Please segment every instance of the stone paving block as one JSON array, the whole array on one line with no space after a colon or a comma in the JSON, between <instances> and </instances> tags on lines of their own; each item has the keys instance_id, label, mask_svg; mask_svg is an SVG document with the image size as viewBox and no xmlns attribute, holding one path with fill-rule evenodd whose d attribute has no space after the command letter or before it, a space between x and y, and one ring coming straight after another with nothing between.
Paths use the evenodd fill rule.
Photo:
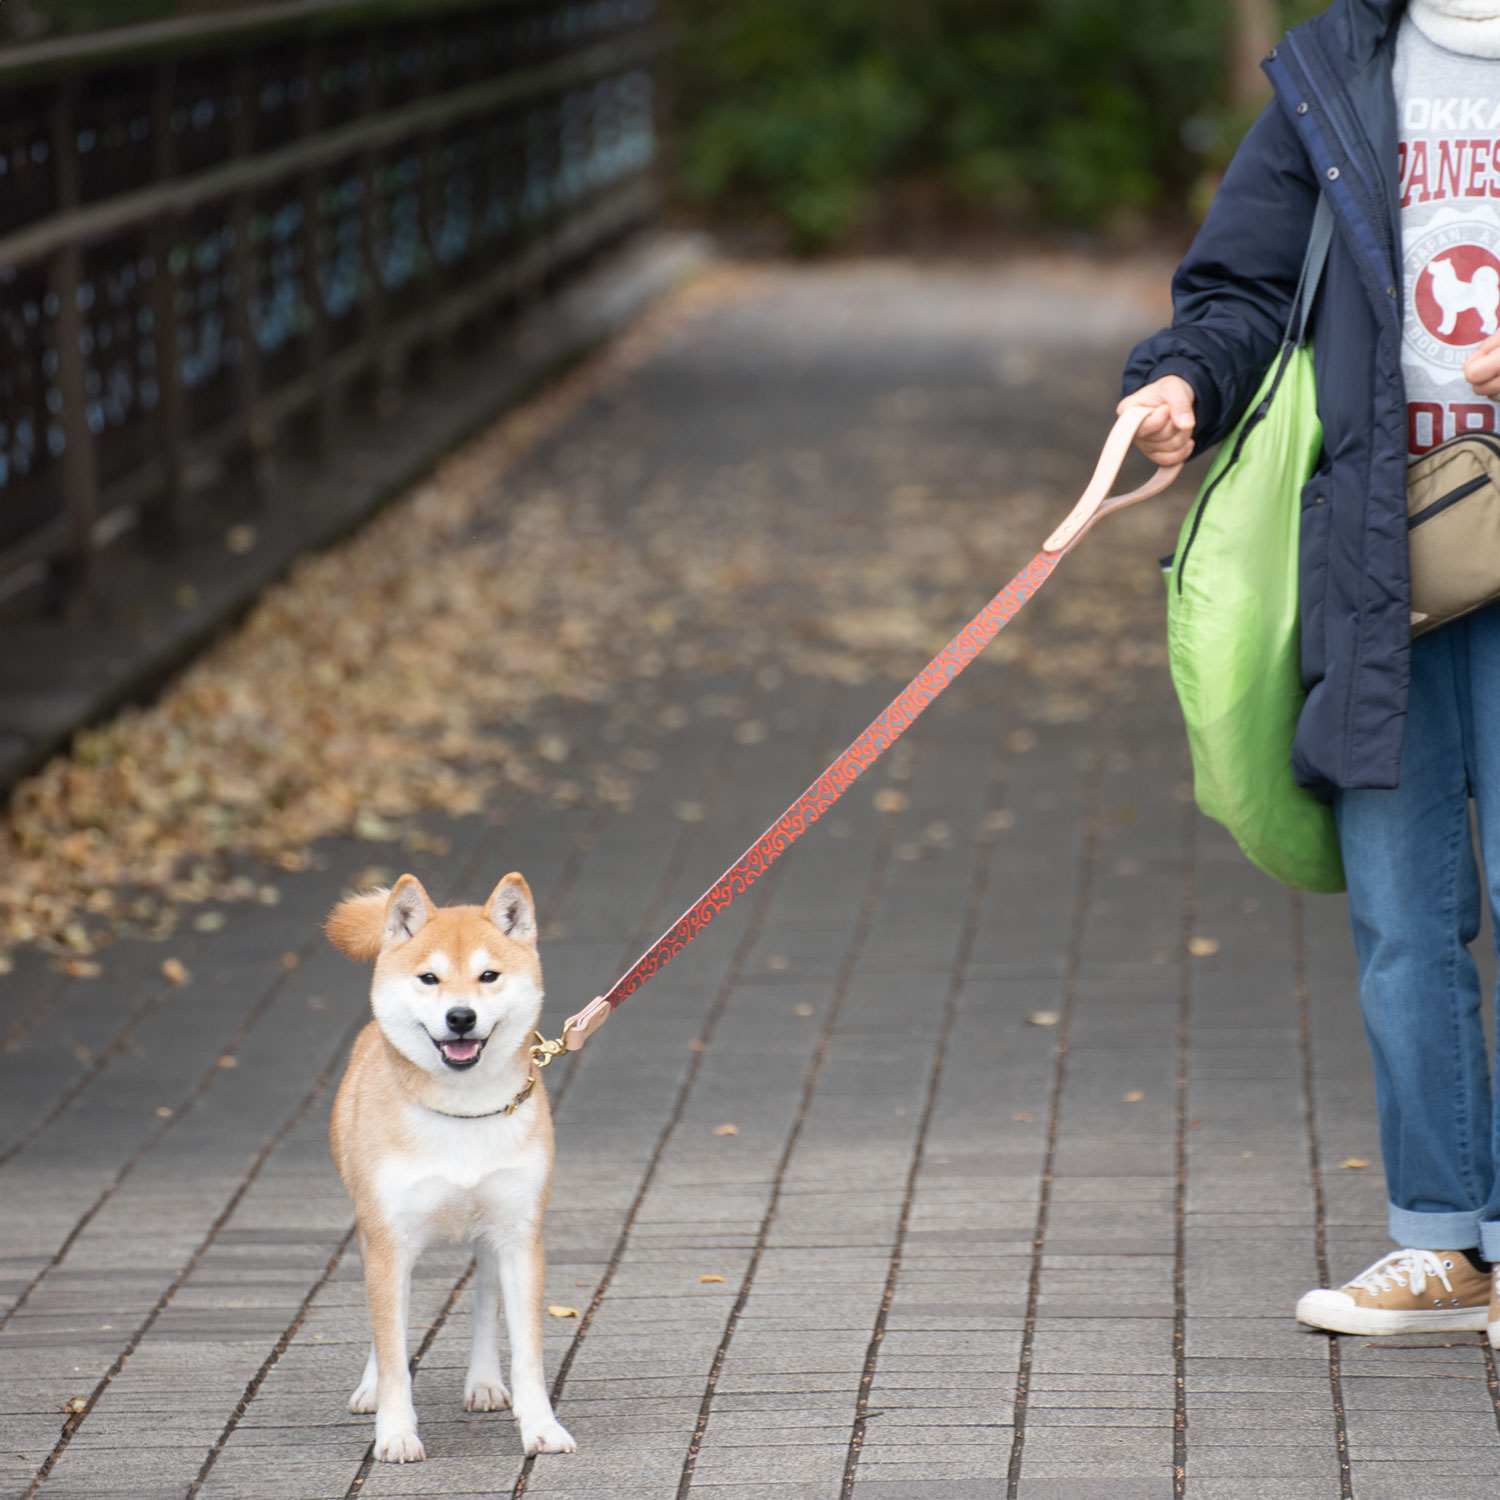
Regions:
<instances>
[{"instance_id":1,"label":"stone paving block","mask_svg":"<svg viewBox=\"0 0 1500 1500\"><path fill-rule=\"evenodd\" d=\"M1114 1473L1106 1476L1082 1475L1035 1477L1022 1477L1016 1500L1171 1500L1174 1491L1171 1475L1147 1476Z\"/></svg>"},{"instance_id":2,"label":"stone paving block","mask_svg":"<svg viewBox=\"0 0 1500 1500\"><path fill-rule=\"evenodd\" d=\"M1001 1500L1005 1492L1004 1481L998 1478L974 1480L946 1478L932 1481L857 1477L851 1493L858 1500Z\"/></svg>"},{"instance_id":3,"label":"stone paving block","mask_svg":"<svg viewBox=\"0 0 1500 1500\"><path fill-rule=\"evenodd\" d=\"M1355 1462L1352 1466L1352 1476L1357 1495L1363 1500L1489 1500L1494 1494L1493 1467L1485 1474L1462 1476L1443 1473L1440 1466L1424 1461L1412 1464L1386 1464Z\"/></svg>"}]
</instances>

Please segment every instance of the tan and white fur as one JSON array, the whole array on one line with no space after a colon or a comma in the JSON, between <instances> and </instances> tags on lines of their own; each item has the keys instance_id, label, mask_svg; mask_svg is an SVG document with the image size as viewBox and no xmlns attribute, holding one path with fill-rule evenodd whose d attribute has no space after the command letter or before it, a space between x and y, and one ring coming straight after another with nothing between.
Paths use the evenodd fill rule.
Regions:
<instances>
[{"instance_id":1,"label":"tan and white fur","mask_svg":"<svg viewBox=\"0 0 1500 1500\"><path fill-rule=\"evenodd\" d=\"M534 1076L529 1049L543 999L534 905L528 885L518 873L505 876L483 906L434 907L417 878L407 874L392 887L347 898L326 922L329 938L347 957L375 963L371 1021L358 1036L333 1108L332 1153L355 1206L373 1340L365 1372L349 1401L351 1411L376 1413L375 1456L398 1463L423 1459L408 1365L407 1332L412 1268L425 1245L441 1240L469 1243L476 1258L471 1354L463 1396L467 1411L496 1410L513 1403L500 1375L497 1304L503 1301L510 1341L514 1410L525 1452L572 1452L577 1445L554 1415L544 1378L541 1321L545 1261L541 1229L554 1159L549 1105L539 1077L529 1097L510 1114L502 1112Z\"/></svg>"}]
</instances>

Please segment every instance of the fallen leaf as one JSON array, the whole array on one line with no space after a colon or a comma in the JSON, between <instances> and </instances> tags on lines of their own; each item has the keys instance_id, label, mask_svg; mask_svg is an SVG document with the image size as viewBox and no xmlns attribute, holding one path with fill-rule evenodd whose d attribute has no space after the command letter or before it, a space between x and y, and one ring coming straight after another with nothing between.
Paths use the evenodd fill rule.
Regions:
<instances>
[{"instance_id":1,"label":"fallen leaf","mask_svg":"<svg viewBox=\"0 0 1500 1500\"><path fill-rule=\"evenodd\" d=\"M750 719L736 725L733 736L737 743L748 746L757 744L766 739L768 731L765 724L758 720Z\"/></svg>"},{"instance_id":2,"label":"fallen leaf","mask_svg":"<svg viewBox=\"0 0 1500 1500\"><path fill-rule=\"evenodd\" d=\"M739 1134L739 1129L737 1125L730 1123L724 1123L715 1127L713 1133L717 1136L730 1136Z\"/></svg>"},{"instance_id":3,"label":"fallen leaf","mask_svg":"<svg viewBox=\"0 0 1500 1500\"><path fill-rule=\"evenodd\" d=\"M247 524L241 524L230 527L225 536L225 547L231 553L237 555L245 555L254 550L258 541L258 534L255 527Z\"/></svg>"},{"instance_id":4,"label":"fallen leaf","mask_svg":"<svg viewBox=\"0 0 1500 1500\"><path fill-rule=\"evenodd\" d=\"M553 1317L561 1319L576 1318L580 1316L579 1311L575 1308L559 1304L548 1305L547 1312Z\"/></svg>"},{"instance_id":5,"label":"fallen leaf","mask_svg":"<svg viewBox=\"0 0 1500 1500\"><path fill-rule=\"evenodd\" d=\"M1008 747L1012 753L1026 753L1035 748L1037 741L1037 737L1033 731L1025 729L1019 729L1012 732L1008 738Z\"/></svg>"},{"instance_id":6,"label":"fallen leaf","mask_svg":"<svg viewBox=\"0 0 1500 1500\"><path fill-rule=\"evenodd\" d=\"M80 1395L72 1397L61 1406L60 1410L71 1415L80 1415L87 1409L88 1401L86 1397Z\"/></svg>"},{"instance_id":7,"label":"fallen leaf","mask_svg":"<svg viewBox=\"0 0 1500 1500\"><path fill-rule=\"evenodd\" d=\"M1008 809L995 809L986 814L982 825L985 832L992 833L1004 831L1014 827L1016 821L1014 812Z\"/></svg>"},{"instance_id":8,"label":"fallen leaf","mask_svg":"<svg viewBox=\"0 0 1500 1500\"><path fill-rule=\"evenodd\" d=\"M1144 1098L1144 1093L1140 1090L1129 1090L1121 1096L1121 1102L1128 1103L1134 1103L1141 1102Z\"/></svg>"},{"instance_id":9,"label":"fallen leaf","mask_svg":"<svg viewBox=\"0 0 1500 1500\"><path fill-rule=\"evenodd\" d=\"M282 969L289 971L294 970L301 964L300 956L294 952L285 952L282 956L281 961Z\"/></svg>"},{"instance_id":10,"label":"fallen leaf","mask_svg":"<svg viewBox=\"0 0 1500 1500\"><path fill-rule=\"evenodd\" d=\"M161 970L164 977L174 985L183 985L189 982L191 975L179 958L172 957L162 961Z\"/></svg>"},{"instance_id":11,"label":"fallen leaf","mask_svg":"<svg viewBox=\"0 0 1500 1500\"><path fill-rule=\"evenodd\" d=\"M804 1002L797 1004L794 1008L794 1012L797 1016L805 1018L815 1015L815 1008L811 1005Z\"/></svg>"},{"instance_id":12,"label":"fallen leaf","mask_svg":"<svg viewBox=\"0 0 1500 1500\"><path fill-rule=\"evenodd\" d=\"M170 1118L173 1113L172 1108L165 1106L158 1106L155 1111L157 1116L163 1118Z\"/></svg>"},{"instance_id":13,"label":"fallen leaf","mask_svg":"<svg viewBox=\"0 0 1500 1500\"><path fill-rule=\"evenodd\" d=\"M69 959L63 965L64 971L71 977L77 979L90 979L99 977L103 972L102 965L95 961L83 959Z\"/></svg>"},{"instance_id":14,"label":"fallen leaf","mask_svg":"<svg viewBox=\"0 0 1500 1500\"><path fill-rule=\"evenodd\" d=\"M0 975L5 975L12 972L14 967L13 961L9 954L0 953Z\"/></svg>"},{"instance_id":15,"label":"fallen leaf","mask_svg":"<svg viewBox=\"0 0 1500 1500\"><path fill-rule=\"evenodd\" d=\"M199 914L195 917L192 924L195 930L206 933L221 930L225 925L227 920L225 912L220 911L208 911Z\"/></svg>"},{"instance_id":16,"label":"fallen leaf","mask_svg":"<svg viewBox=\"0 0 1500 1500\"><path fill-rule=\"evenodd\" d=\"M1344 1170L1362 1170L1370 1167L1370 1160L1356 1157L1349 1157L1340 1162L1339 1167Z\"/></svg>"},{"instance_id":17,"label":"fallen leaf","mask_svg":"<svg viewBox=\"0 0 1500 1500\"><path fill-rule=\"evenodd\" d=\"M776 971L782 971L788 968L789 960L786 955L772 954L766 960L767 968Z\"/></svg>"},{"instance_id":18,"label":"fallen leaf","mask_svg":"<svg viewBox=\"0 0 1500 1500\"><path fill-rule=\"evenodd\" d=\"M906 810L910 802L906 793L896 788L886 787L876 792L873 799L873 804L876 810L883 813L898 813Z\"/></svg>"},{"instance_id":19,"label":"fallen leaf","mask_svg":"<svg viewBox=\"0 0 1500 1500\"><path fill-rule=\"evenodd\" d=\"M722 1275L704 1274L699 1277L700 1283L721 1283L726 1280Z\"/></svg>"},{"instance_id":20,"label":"fallen leaf","mask_svg":"<svg viewBox=\"0 0 1500 1500\"><path fill-rule=\"evenodd\" d=\"M687 823L696 823L704 821L706 814L706 808L702 802L694 801L679 801L674 806L674 816L680 821Z\"/></svg>"},{"instance_id":21,"label":"fallen leaf","mask_svg":"<svg viewBox=\"0 0 1500 1500\"><path fill-rule=\"evenodd\" d=\"M374 842L393 842L401 837L401 829L397 824L372 812L362 811L357 814L354 820L353 831L356 837Z\"/></svg>"},{"instance_id":22,"label":"fallen leaf","mask_svg":"<svg viewBox=\"0 0 1500 1500\"><path fill-rule=\"evenodd\" d=\"M228 1070L236 1068L238 1065L237 1059L232 1055L226 1054L219 1057L217 1065L220 1069Z\"/></svg>"},{"instance_id":23,"label":"fallen leaf","mask_svg":"<svg viewBox=\"0 0 1500 1500\"><path fill-rule=\"evenodd\" d=\"M1013 1113L1012 1117L1013 1121L1023 1123L1030 1123L1034 1122L1034 1115L1023 1111L1018 1111Z\"/></svg>"},{"instance_id":24,"label":"fallen leaf","mask_svg":"<svg viewBox=\"0 0 1500 1500\"><path fill-rule=\"evenodd\" d=\"M1059 1012L1039 1010L1028 1013L1026 1020L1028 1024L1040 1027L1049 1027L1057 1025L1061 1018Z\"/></svg>"},{"instance_id":25,"label":"fallen leaf","mask_svg":"<svg viewBox=\"0 0 1500 1500\"><path fill-rule=\"evenodd\" d=\"M1205 936L1190 937L1187 945L1188 951L1194 957L1208 957L1217 954L1220 950L1221 945L1218 939Z\"/></svg>"}]
</instances>

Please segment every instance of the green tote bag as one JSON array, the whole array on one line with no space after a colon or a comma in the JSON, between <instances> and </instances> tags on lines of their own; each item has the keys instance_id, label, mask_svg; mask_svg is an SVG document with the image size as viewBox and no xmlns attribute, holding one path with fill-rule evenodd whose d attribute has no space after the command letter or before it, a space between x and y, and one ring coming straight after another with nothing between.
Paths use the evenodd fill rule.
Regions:
<instances>
[{"instance_id":1,"label":"green tote bag","mask_svg":"<svg viewBox=\"0 0 1500 1500\"><path fill-rule=\"evenodd\" d=\"M1298 554L1301 490L1316 466L1322 439L1306 325L1333 231L1331 210L1320 199L1287 338L1245 416L1222 445L1184 525L1168 576L1168 657L1192 752L1197 806L1229 829L1250 861L1287 886L1318 892L1340 892L1346 885L1331 809L1295 783L1291 763L1292 740L1305 695L1299 671Z\"/></svg>"}]
</instances>

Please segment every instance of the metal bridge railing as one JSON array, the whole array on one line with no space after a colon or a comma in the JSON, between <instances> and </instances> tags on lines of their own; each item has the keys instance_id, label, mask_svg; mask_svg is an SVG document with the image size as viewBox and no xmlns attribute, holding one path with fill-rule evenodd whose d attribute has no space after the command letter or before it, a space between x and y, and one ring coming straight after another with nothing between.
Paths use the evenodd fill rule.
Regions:
<instances>
[{"instance_id":1,"label":"metal bridge railing","mask_svg":"<svg viewBox=\"0 0 1500 1500\"><path fill-rule=\"evenodd\" d=\"M0 84L8 103L0 129L0 596L45 576L53 605L86 599L97 548L132 524L168 543L200 496L195 476L228 468L262 491L271 487L273 450L292 421L326 446L352 385L379 397L399 386L411 352L516 297L651 212L654 62L660 43L651 0L289 0L228 12L0 51Z\"/></svg>"}]
</instances>

